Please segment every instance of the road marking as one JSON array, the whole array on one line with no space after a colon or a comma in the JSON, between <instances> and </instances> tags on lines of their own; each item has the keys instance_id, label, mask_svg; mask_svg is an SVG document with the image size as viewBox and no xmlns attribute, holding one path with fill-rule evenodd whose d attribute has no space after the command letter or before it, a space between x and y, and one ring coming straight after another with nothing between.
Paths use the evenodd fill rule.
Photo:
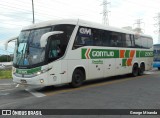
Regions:
<instances>
[{"instance_id":1,"label":"road marking","mask_svg":"<svg viewBox=\"0 0 160 118\"><path fill-rule=\"evenodd\" d=\"M2 85L6 86L9 86L14 84L10 84L4 83L6 84L0 84L0 86L4 86Z\"/></svg>"},{"instance_id":2,"label":"road marking","mask_svg":"<svg viewBox=\"0 0 160 118\"><path fill-rule=\"evenodd\" d=\"M140 79L142 76L136 76L138 77L127 78L120 80L116 80L108 82L107 80L107 82L99 83L91 84L93 85L82 86L79 88L72 88L63 90L53 91L45 93L45 95L49 96L58 94L62 93L75 91L80 90L86 89L89 88L97 87L101 86L114 84L124 82L130 80ZM146 76L144 77L154 76L152 75L144 75L143 77Z\"/></svg>"},{"instance_id":3,"label":"road marking","mask_svg":"<svg viewBox=\"0 0 160 118\"><path fill-rule=\"evenodd\" d=\"M8 93L0 93L0 96L4 96L10 94Z\"/></svg>"},{"instance_id":4,"label":"road marking","mask_svg":"<svg viewBox=\"0 0 160 118\"><path fill-rule=\"evenodd\" d=\"M32 89L24 89L36 97L42 97L47 96L45 94L38 92Z\"/></svg>"},{"instance_id":5,"label":"road marking","mask_svg":"<svg viewBox=\"0 0 160 118\"><path fill-rule=\"evenodd\" d=\"M14 90L15 88L14 89L14 84L0 84L0 91L5 91Z\"/></svg>"},{"instance_id":6,"label":"road marking","mask_svg":"<svg viewBox=\"0 0 160 118\"><path fill-rule=\"evenodd\" d=\"M11 89L6 89L0 90L1 91L8 91L16 89L17 88L13 88Z\"/></svg>"}]
</instances>

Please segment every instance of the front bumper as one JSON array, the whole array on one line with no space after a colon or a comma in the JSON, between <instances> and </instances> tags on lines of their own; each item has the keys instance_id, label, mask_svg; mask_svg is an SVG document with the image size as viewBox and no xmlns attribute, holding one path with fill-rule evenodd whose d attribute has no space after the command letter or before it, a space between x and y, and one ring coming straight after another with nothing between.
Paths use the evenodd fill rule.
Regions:
<instances>
[{"instance_id":1,"label":"front bumper","mask_svg":"<svg viewBox=\"0 0 160 118\"><path fill-rule=\"evenodd\" d=\"M33 85L36 86L34 85L39 86L47 86L48 85L48 81L46 73L41 74L30 78L16 76L15 74L12 74L13 80L13 82L18 84L26 86L31 86Z\"/></svg>"}]
</instances>

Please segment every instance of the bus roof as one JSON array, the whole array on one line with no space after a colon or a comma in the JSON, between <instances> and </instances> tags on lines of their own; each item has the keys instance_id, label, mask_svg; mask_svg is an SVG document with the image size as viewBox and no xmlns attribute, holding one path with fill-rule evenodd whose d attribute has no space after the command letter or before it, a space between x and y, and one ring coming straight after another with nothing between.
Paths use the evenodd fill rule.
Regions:
<instances>
[{"instance_id":1,"label":"bus roof","mask_svg":"<svg viewBox=\"0 0 160 118\"><path fill-rule=\"evenodd\" d=\"M143 34L137 34L136 32L124 29L112 27L110 26L106 26L98 23L92 22L87 21L79 19L65 19L61 20L52 20L39 23L34 24L23 28L22 30L34 29L44 27L51 26L57 24L70 24L75 25L79 24L77 25L88 27L100 29L111 31L124 33L138 35L148 37L152 38L151 37L151 36Z\"/></svg>"}]
</instances>

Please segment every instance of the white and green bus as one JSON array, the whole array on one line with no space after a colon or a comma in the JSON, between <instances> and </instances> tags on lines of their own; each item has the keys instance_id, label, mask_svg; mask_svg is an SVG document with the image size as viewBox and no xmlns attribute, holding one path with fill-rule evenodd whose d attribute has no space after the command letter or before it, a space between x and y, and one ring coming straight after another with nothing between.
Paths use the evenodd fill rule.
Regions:
<instances>
[{"instance_id":1,"label":"white and green bus","mask_svg":"<svg viewBox=\"0 0 160 118\"><path fill-rule=\"evenodd\" d=\"M142 75L145 70L149 70L152 68L153 56L153 41L151 37L147 35L136 34L135 32L130 31L102 25L95 23L82 20L60 20L56 21L50 21L36 24L26 27L21 31L20 35L16 38L9 39L6 43L6 48L8 43L13 40L17 40L15 48L13 64L13 72L12 74L14 82L19 84L34 85L46 86L62 84L68 83L74 87L80 86L84 81L93 79L104 78L112 76L127 74L131 73L134 76Z\"/></svg>"}]
</instances>

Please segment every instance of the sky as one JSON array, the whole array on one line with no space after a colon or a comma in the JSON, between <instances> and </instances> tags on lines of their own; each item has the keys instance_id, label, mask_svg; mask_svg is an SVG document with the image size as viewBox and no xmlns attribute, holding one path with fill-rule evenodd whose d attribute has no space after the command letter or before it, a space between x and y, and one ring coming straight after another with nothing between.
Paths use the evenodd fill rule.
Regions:
<instances>
[{"instance_id":1,"label":"sky","mask_svg":"<svg viewBox=\"0 0 160 118\"><path fill-rule=\"evenodd\" d=\"M152 36L155 44L158 42L158 33L155 31L159 28L154 25L158 22L156 18L158 16L158 12L160 12L159 7L160 0L108 0L109 4L107 5L109 21L109 26L112 26L120 28L124 27L129 26L136 28L136 24L135 24L137 19L142 19L141 22L143 22L140 27L142 28L144 33ZM102 20L103 16L102 14L103 8L103 0L34 0L35 19L35 23L38 23L43 21L61 19L81 19L98 23L102 24ZM3 54L8 54L13 53L14 46L14 42L9 44L8 50L6 52L4 49L4 44L5 40L10 38L13 37L18 36L22 28L24 27L32 24L32 0L0 0L0 55Z\"/></svg>"}]
</instances>

